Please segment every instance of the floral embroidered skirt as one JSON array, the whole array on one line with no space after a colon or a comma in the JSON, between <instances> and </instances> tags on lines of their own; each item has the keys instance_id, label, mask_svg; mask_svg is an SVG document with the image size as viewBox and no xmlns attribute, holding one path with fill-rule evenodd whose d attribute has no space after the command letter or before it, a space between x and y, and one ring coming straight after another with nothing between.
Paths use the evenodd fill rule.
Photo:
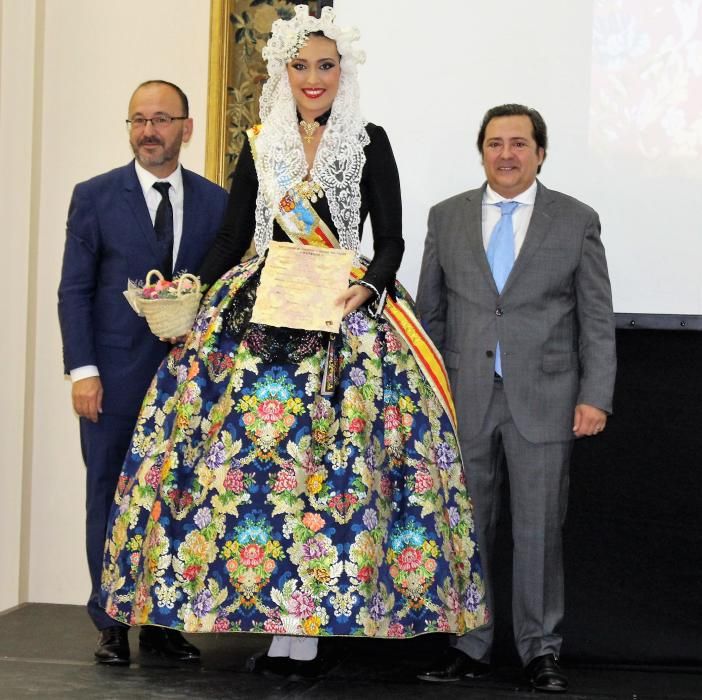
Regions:
<instances>
[{"instance_id":1,"label":"floral embroidered skirt","mask_svg":"<svg viewBox=\"0 0 702 700\"><path fill-rule=\"evenodd\" d=\"M110 616L128 624L152 624L194 632L255 632L316 636L338 635L403 638L431 632L465 632L486 623L487 613L470 500L466 490L457 439L448 418L405 343L387 323L360 310L348 315L338 336L339 380L335 393L325 396L319 390L328 347L271 361L253 335L227 332L227 310L253 286L262 262L257 258L230 270L209 290L185 344L174 348L161 365L144 401L120 479L108 527L102 583L102 603ZM412 302L398 286L398 296Z\"/></svg>"}]
</instances>

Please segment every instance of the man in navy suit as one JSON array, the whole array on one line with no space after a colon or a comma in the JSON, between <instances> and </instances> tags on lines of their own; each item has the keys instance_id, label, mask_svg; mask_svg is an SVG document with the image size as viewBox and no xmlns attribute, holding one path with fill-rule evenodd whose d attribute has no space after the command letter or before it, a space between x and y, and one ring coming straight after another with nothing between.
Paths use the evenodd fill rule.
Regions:
<instances>
[{"instance_id":1,"label":"man in navy suit","mask_svg":"<svg viewBox=\"0 0 702 700\"><path fill-rule=\"evenodd\" d=\"M143 280L150 269L160 269L169 280L173 271L197 271L219 228L228 198L225 190L179 165L180 146L190 140L193 127L186 96L177 85L154 79L139 86L130 99L128 117L130 144L136 157L131 163L76 185L70 205L58 305L63 342L65 371L71 375L73 408L79 417L82 454L87 468L86 499L86 547L92 587L87 609L100 634L95 656L100 663L119 665L129 663L128 627L113 620L98 604L107 521L118 479L142 399L158 366L171 347L151 333L145 321L130 308L122 293L129 280ZM176 631L144 626L140 633L140 648L182 660L198 659L200 652Z\"/></svg>"}]
</instances>

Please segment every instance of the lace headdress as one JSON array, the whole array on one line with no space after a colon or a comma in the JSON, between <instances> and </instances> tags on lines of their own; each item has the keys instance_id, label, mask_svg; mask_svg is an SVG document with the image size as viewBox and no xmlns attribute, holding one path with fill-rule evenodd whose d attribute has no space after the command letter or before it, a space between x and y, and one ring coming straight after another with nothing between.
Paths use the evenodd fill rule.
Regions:
<instances>
[{"instance_id":1,"label":"lace headdress","mask_svg":"<svg viewBox=\"0 0 702 700\"><path fill-rule=\"evenodd\" d=\"M357 65L365 60L365 54L352 45L360 37L356 28L341 28L335 24L335 13L331 7L324 7L319 18L310 15L307 5L297 5L293 19L274 21L271 37L261 54L267 63L269 78L263 87L260 105L262 129L256 141L256 167L259 183L256 211L255 243L258 254L265 252L272 237L274 213L280 201L289 189L302 181L307 176L307 165L297 120L295 103L288 78L286 64L295 57L306 42L310 33L321 32L336 43L341 59L341 72L338 90L310 172L310 178L322 187L328 200L331 215L342 247L358 252L361 198L360 181L365 159L363 148L370 142L360 110Z\"/></svg>"}]
</instances>

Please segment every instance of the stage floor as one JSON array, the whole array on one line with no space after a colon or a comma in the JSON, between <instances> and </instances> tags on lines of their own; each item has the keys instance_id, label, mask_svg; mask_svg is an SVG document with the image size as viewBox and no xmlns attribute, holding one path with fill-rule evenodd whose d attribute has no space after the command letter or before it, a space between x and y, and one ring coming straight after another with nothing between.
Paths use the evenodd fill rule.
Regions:
<instances>
[{"instance_id":1,"label":"stage floor","mask_svg":"<svg viewBox=\"0 0 702 700\"><path fill-rule=\"evenodd\" d=\"M193 665L176 664L139 653L136 630L129 633L133 659L130 667L110 668L92 662L96 634L82 606L28 604L0 615L0 699L15 700L21 698L114 699L161 698L171 700L202 698L248 699L255 698L381 698L388 700L429 698L499 700L542 697L529 690L518 667L498 668L492 681L460 684L427 684L414 680L414 673L444 640L434 635L409 641L330 640L339 660L324 679L313 681L292 681L248 673L244 667L248 656L267 647L268 637L245 634L189 636L202 650L202 663ZM572 690L561 696L567 700L702 700L702 675L698 669L585 667L566 662Z\"/></svg>"}]
</instances>

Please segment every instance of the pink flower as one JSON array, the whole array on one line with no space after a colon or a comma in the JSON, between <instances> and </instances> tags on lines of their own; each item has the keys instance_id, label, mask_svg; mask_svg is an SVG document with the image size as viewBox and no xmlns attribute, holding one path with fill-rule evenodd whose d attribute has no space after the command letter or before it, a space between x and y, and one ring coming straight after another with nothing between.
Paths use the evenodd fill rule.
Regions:
<instances>
[{"instance_id":1,"label":"pink flower","mask_svg":"<svg viewBox=\"0 0 702 700\"><path fill-rule=\"evenodd\" d=\"M381 492L384 497L390 497L392 493L392 482L388 476L384 475L381 479L380 488Z\"/></svg>"},{"instance_id":2,"label":"pink flower","mask_svg":"<svg viewBox=\"0 0 702 700\"><path fill-rule=\"evenodd\" d=\"M431 490L433 486L433 480L431 476L428 471L421 470L417 472L415 480L415 492L419 494L425 493Z\"/></svg>"},{"instance_id":3,"label":"pink flower","mask_svg":"<svg viewBox=\"0 0 702 700\"><path fill-rule=\"evenodd\" d=\"M413 423L413 419L412 415L407 413L403 413L402 416L402 425L405 427L411 427L412 423Z\"/></svg>"},{"instance_id":4,"label":"pink flower","mask_svg":"<svg viewBox=\"0 0 702 700\"><path fill-rule=\"evenodd\" d=\"M438 632L450 632L450 628L448 620L444 611L443 610L438 620Z\"/></svg>"},{"instance_id":5,"label":"pink flower","mask_svg":"<svg viewBox=\"0 0 702 700\"><path fill-rule=\"evenodd\" d=\"M419 567L422 562L422 555L420 550L412 547L406 547L400 554L398 557L398 564L401 570L406 571L413 571Z\"/></svg>"},{"instance_id":6,"label":"pink flower","mask_svg":"<svg viewBox=\"0 0 702 700\"><path fill-rule=\"evenodd\" d=\"M394 333L390 332L386 334L386 343L388 352L395 352L401 350L401 344L397 336Z\"/></svg>"},{"instance_id":7,"label":"pink flower","mask_svg":"<svg viewBox=\"0 0 702 700\"><path fill-rule=\"evenodd\" d=\"M284 413L284 407L281 402L273 399L269 399L260 404L257 409L259 417L266 422L275 422L281 419Z\"/></svg>"},{"instance_id":8,"label":"pink flower","mask_svg":"<svg viewBox=\"0 0 702 700\"><path fill-rule=\"evenodd\" d=\"M245 425L248 426L252 425L255 422L256 418L254 414L249 412L250 413L245 413L242 417L242 419Z\"/></svg>"},{"instance_id":9,"label":"pink flower","mask_svg":"<svg viewBox=\"0 0 702 700\"><path fill-rule=\"evenodd\" d=\"M401 423L401 418L399 410L396 406L386 406L384 411L385 425L386 429L396 429Z\"/></svg>"},{"instance_id":10,"label":"pink flower","mask_svg":"<svg viewBox=\"0 0 702 700\"><path fill-rule=\"evenodd\" d=\"M402 624L398 622L394 622L389 626L388 631L388 637L400 638L404 636L404 629Z\"/></svg>"},{"instance_id":11,"label":"pink flower","mask_svg":"<svg viewBox=\"0 0 702 700\"><path fill-rule=\"evenodd\" d=\"M294 591L288 603L288 612L293 615L300 618L305 618L311 616L315 610L314 600L307 594L301 591Z\"/></svg>"},{"instance_id":12,"label":"pink flower","mask_svg":"<svg viewBox=\"0 0 702 700\"><path fill-rule=\"evenodd\" d=\"M161 477L160 467L154 464L149 470L145 477L146 483L155 489L158 489L160 482L160 475Z\"/></svg>"},{"instance_id":13,"label":"pink flower","mask_svg":"<svg viewBox=\"0 0 702 700\"><path fill-rule=\"evenodd\" d=\"M252 568L258 566L263 562L265 555L265 551L263 547L254 543L250 543L243 548L240 553L240 558L243 565Z\"/></svg>"},{"instance_id":14,"label":"pink flower","mask_svg":"<svg viewBox=\"0 0 702 700\"><path fill-rule=\"evenodd\" d=\"M272 619L267 619L264 623L264 629L267 633L274 634L284 634L285 630L280 620Z\"/></svg>"},{"instance_id":15,"label":"pink flower","mask_svg":"<svg viewBox=\"0 0 702 700\"><path fill-rule=\"evenodd\" d=\"M230 627L230 623L228 619L224 618L218 618L215 622L213 628L213 632L224 632L228 631Z\"/></svg>"},{"instance_id":16,"label":"pink flower","mask_svg":"<svg viewBox=\"0 0 702 700\"><path fill-rule=\"evenodd\" d=\"M317 469L317 465L312 451L308 450L303 454L302 459L302 464L303 468L308 475L313 474Z\"/></svg>"},{"instance_id":17,"label":"pink flower","mask_svg":"<svg viewBox=\"0 0 702 700\"><path fill-rule=\"evenodd\" d=\"M347 512L358 502L358 498L355 494L349 493L341 493L343 494L338 494L329 499L329 507L343 514Z\"/></svg>"},{"instance_id":18,"label":"pink flower","mask_svg":"<svg viewBox=\"0 0 702 700\"><path fill-rule=\"evenodd\" d=\"M224 488L238 494L244 492L244 477L243 472L239 469L230 469L225 477L223 484Z\"/></svg>"},{"instance_id":19,"label":"pink flower","mask_svg":"<svg viewBox=\"0 0 702 700\"><path fill-rule=\"evenodd\" d=\"M358 416L350 421L349 426L349 431L353 433L359 433L363 432L365 425L365 421Z\"/></svg>"},{"instance_id":20,"label":"pink flower","mask_svg":"<svg viewBox=\"0 0 702 700\"><path fill-rule=\"evenodd\" d=\"M364 582L368 582L371 578L373 574L373 568L369 566L363 566L358 572L357 577L360 581Z\"/></svg>"},{"instance_id":21,"label":"pink flower","mask_svg":"<svg viewBox=\"0 0 702 700\"><path fill-rule=\"evenodd\" d=\"M289 490L295 490L297 487L297 480L293 470L287 469L282 469L278 474L273 489L274 492L279 493Z\"/></svg>"}]
</instances>

